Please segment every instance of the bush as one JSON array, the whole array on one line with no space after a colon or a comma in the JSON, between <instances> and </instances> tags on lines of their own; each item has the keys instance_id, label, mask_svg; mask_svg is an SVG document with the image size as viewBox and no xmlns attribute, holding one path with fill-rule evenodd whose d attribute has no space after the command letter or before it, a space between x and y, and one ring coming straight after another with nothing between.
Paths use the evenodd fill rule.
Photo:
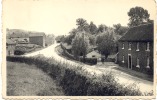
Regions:
<instances>
[{"instance_id":1,"label":"bush","mask_svg":"<svg viewBox=\"0 0 157 100\"><path fill-rule=\"evenodd\" d=\"M14 55L22 55L26 52L19 50L15 50L14 53Z\"/></svg>"},{"instance_id":2,"label":"bush","mask_svg":"<svg viewBox=\"0 0 157 100\"><path fill-rule=\"evenodd\" d=\"M83 69L82 66L76 66L68 64L64 62L58 62L53 59L54 58L49 59L44 57L40 55L41 56L33 57L7 57L7 59L8 61L25 63L30 64L34 64L48 74L58 82L58 83L63 89L66 95L73 96L115 96L133 96L148 95L152 95L153 93L142 94L137 88L133 88L136 86L130 85L130 87L127 87L118 83L111 73L107 73L102 76L100 76L92 75Z\"/></svg>"},{"instance_id":3,"label":"bush","mask_svg":"<svg viewBox=\"0 0 157 100\"><path fill-rule=\"evenodd\" d=\"M93 65L97 64L97 58L85 58L85 59L81 57L80 56L80 61L85 63L88 64Z\"/></svg>"}]
</instances>

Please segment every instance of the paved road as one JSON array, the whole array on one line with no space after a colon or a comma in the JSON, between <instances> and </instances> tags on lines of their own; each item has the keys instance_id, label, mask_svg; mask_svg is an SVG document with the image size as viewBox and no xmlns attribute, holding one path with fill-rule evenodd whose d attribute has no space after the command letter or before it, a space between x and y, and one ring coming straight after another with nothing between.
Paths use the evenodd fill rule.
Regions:
<instances>
[{"instance_id":1,"label":"paved road","mask_svg":"<svg viewBox=\"0 0 157 100\"><path fill-rule=\"evenodd\" d=\"M85 65L84 63L83 68L92 74L101 75L107 71L107 72L112 71L118 82L125 85L126 86L130 84L136 83L137 85L138 88L139 86L140 91L145 92L151 92L149 91L153 90L153 82L148 81L137 77L132 76L123 72L118 71L117 73L117 70L106 68L95 66ZM28 57L30 56L34 56L39 54L43 54L44 56L50 58L48 57L53 57L55 59L59 61L62 61L67 62L73 65L79 65L79 63L66 59L60 56L56 53L55 48L58 44L53 44L55 45L52 45L46 48L39 51L34 52L29 54L24 55Z\"/></svg>"}]
</instances>

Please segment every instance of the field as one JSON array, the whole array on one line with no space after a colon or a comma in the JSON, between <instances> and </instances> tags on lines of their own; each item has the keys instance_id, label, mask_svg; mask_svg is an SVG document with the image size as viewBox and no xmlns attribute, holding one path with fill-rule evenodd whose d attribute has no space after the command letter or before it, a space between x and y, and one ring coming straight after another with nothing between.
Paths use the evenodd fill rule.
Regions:
<instances>
[{"instance_id":1,"label":"field","mask_svg":"<svg viewBox=\"0 0 157 100\"><path fill-rule=\"evenodd\" d=\"M40 69L38 68L34 65L30 65L23 63L13 62L9 62L8 60L7 65L7 95L10 96L43 96L49 96L64 95L64 93L62 91L61 87L58 86L55 80L54 80Z\"/></svg>"}]
</instances>

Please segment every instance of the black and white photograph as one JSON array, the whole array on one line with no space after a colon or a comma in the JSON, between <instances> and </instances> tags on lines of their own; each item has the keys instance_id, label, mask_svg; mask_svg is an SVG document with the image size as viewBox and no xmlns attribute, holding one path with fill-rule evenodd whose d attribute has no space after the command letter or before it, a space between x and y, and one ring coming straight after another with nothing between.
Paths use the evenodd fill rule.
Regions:
<instances>
[{"instance_id":1,"label":"black and white photograph","mask_svg":"<svg viewBox=\"0 0 157 100\"><path fill-rule=\"evenodd\" d=\"M3 53L2 74L3 82L2 84L3 88L3 98L14 98L18 99L23 98L71 98L76 99L103 98L137 98L135 99L143 98L151 99L155 98L156 92L156 73L155 58L157 53L155 44L156 42L156 2L153 0L2 0L3 9L2 11Z\"/></svg>"}]
</instances>

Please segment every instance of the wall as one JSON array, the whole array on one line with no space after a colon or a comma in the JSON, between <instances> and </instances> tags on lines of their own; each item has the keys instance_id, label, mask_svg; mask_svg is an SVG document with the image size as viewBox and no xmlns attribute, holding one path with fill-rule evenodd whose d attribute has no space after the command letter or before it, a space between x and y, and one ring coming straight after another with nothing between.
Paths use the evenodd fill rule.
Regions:
<instances>
[{"instance_id":1,"label":"wall","mask_svg":"<svg viewBox=\"0 0 157 100\"><path fill-rule=\"evenodd\" d=\"M33 37L29 37L29 41L30 43L39 45L43 47L45 47L45 37L43 36L35 36Z\"/></svg>"},{"instance_id":2,"label":"wall","mask_svg":"<svg viewBox=\"0 0 157 100\"><path fill-rule=\"evenodd\" d=\"M131 48L131 50L128 50L129 46L128 44L129 44L128 42L119 42L118 45L119 47L118 48L119 52L118 57L118 63L123 67L129 68L128 67L128 54L131 54L132 56L132 69L138 71L149 74L152 74L153 72L153 43L150 43L150 52L146 51L146 48L147 42L139 42L139 51L136 51L137 46L137 42L130 42L132 43ZM147 56L150 57L150 69L148 69L146 68L147 64ZM139 62L140 68L136 67L137 63L137 58L139 58ZM124 49L122 49L122 47L123 43L124 43ZM122 63L123 57L124 55L124 63Z\"/></svg>"}]
</instances>

